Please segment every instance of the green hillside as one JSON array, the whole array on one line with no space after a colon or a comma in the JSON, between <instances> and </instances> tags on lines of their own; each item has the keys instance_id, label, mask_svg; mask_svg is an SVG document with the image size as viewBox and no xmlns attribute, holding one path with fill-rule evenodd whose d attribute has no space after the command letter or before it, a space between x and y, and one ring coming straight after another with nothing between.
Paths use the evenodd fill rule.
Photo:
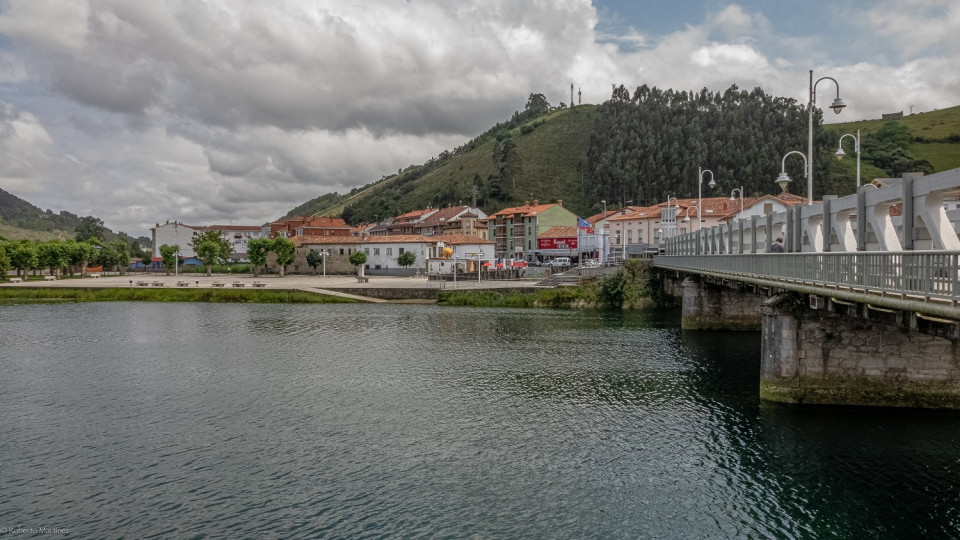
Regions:
<instances>
[{"instance_id":1,"label":"green hillside","mask_svg":"<svg viewBox=\"0 0 960 540\"><path fill-rule=\"evenodd\" d=\"M939 110L905 116L896 122L908 129L912 137L909 147L910 152L917 158L929 161L937 172L956 168L960 168L960 105ZM860 129L862 138L877 131L889 121L882 120L864 120L825 126L839 134L846 133L855 134L856 130ZM844 141L846 152L853 158L852 145L848 139ZM855 158L848 161L855 162Z\"/></svg>"},{"instance_id":2,"label":"green hillside","mask_svg":"<svg viewBox=\"0 0 960 540\"><path fill-rule=\"evenodd\" d=\"M488 213L526 201L552 202L560 198L573 212L585 216L599 211L601 197L616 205L632 198L636 205L659 201L666 192L678 196L696 196L696 166L710 163L723 187L732 181L746 187L746 193L766 193L779 169L783 148L805 148L806 116L800 103L765 95L759 88L747 93L733 87L722 94L673 92L642 87L632 96L621 86L612 100L600 105L587 105L544 112L498 124L461 147L344 194L327 193L290 211L288 215L343 216L349 223L372 222L420 208L476 203ZM929 161L932 173L960 167L960 106L907 116L897 123L910 132L900 151L900 165ZM834 160L838 136L860 129L865 145L877 156L876 135L889 121L866 120L816 127L816 178L828 178L815 184L816 194L852 194L856 188L856 161L851 140L844 141L847 158ZM861 164L861 183L894 174L864 158ZM787 163L790 176L803 177L799 161ZM697 111L712 110L715 117L698 115ZM656 126L654 138L648 137L650 126ZM724 126L735 126L726 134Z\"/></svg>"},{"instance_id":3,"label":"green hillside","mask_svg":"<svg viewBox=\"0 0 960 540\"><path fill-rule=\"evenodd\" d=\"M25 239L41 241L74 238L74 228L80 224L83 218L66 211L55 213L51 210L45 211L22 199L0 188L0 236L9 239ZM134 239L123 233L116 233L104 228L104 241L114 241L120 238L129 243Z\"/></svg>"}]
</instances>

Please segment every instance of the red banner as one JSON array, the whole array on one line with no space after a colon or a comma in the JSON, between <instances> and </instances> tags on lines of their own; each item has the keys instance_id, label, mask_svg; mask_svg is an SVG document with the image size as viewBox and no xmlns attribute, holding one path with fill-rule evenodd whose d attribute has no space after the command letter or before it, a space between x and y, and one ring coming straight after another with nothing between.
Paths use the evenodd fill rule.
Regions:
<instances>
[{"instance_id":1,"label":"red banner","mask_svg":"<svg viewBox=\"0 0 960 540\"><path fill-rule=\"evenodd\" d=\"M538 250L576 250L578 246L577 238L573 237L574 238L538 238Z\"/></svg>"}]
</instances>

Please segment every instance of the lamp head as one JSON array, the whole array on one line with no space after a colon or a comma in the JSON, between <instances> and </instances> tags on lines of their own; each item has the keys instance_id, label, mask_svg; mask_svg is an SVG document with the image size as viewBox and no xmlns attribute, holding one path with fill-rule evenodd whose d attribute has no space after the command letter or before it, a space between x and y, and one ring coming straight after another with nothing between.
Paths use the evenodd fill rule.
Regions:
<instances>
[{"instance_id":1,"label":"lamp head","mask_svg":"<svg viewBox=\"0 0 960 540\"><path fill-rule=\"evenodd\" d=\"M840 113L842 109L846 107L845 103L844 103L840 97L835 98L835 99L830 107L836 114Z\"/></svg>"},{"instance_id":2,"label":"lamp head","mask_svg":"<svg viewBox=\"0 0 960 540\"><path fill-rule=\"evenodd\" d=\"M687 222L691 221L690 220L690 217L688 212L687 214L682 221Z\"/></svg>"},{"instance_id":3,"label":"lamp head","mask_svg":"<svg viewBox=\"0 0 960 540\"><path fill-rule=\"evenodd\" d=\"M708 187L713 188L717 185L712 176L711 174L711 179L709 183L708 182Z\"/></svg>"},{"instance_id":4,"label":"lamp head","mask_svg":"<svg viewBox=\"0 0 960 540\"><path fill-rule=\"evenodd\" d=\"M730 201L734 201L736 200L733 194L731 194Z\"/></svg>"},{"instance_id":5,"label":"lamp head","mask_svg":"<svg viewBox=\"0 0 960 540\"><path fill-rule=\"evenodd\" d=\"M838 160L842 159L845 155L845 153L843 149L841 148L839 148L835 155Z\"/></svg>"},{"instance_id":6,"label":"lamp head","mask_svg":"<svg viewBox=\"0 0 960 540\"><path fill-rule=\"evenodd\" d=\"M780 185L782 192L786 193L787 187L791 181L791 179L787 173L781 172L778 176L776 183Z\"/></svg>"}]
</instances>

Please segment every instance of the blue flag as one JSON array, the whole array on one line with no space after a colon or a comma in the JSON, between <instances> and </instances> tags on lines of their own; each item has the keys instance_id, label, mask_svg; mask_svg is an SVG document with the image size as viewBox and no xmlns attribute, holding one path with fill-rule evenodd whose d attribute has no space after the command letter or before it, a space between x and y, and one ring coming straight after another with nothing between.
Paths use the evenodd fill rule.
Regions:
<instances>
[{"instance_id":1,"label":"blue flag","mask_svg":"<svg viewBox=\"0 0 960 540\"><path fill-rule=\"evenodd\" d=\"M583 219L578 217L578 227L581 229L589 229L591 226L589 222Z\"/></svg>"}]
</instances>

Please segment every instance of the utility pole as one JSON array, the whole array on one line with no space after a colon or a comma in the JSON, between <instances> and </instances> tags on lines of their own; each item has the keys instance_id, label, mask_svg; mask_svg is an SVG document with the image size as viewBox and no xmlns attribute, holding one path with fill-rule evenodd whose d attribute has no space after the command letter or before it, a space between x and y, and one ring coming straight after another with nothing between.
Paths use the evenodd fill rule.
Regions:
<instances>
[{"instance_id":1,"label":"utility pole","mask_svg":"<svg viewBox=\"0 0 960 540\"><path fill-rule=\"evenodd\" d=\"M573 99L574 95L574 85L575 84L571 83L570 88L570 104L571 108L573 107L573 103L574 103Z\"/></svg>"}]
</instances>

